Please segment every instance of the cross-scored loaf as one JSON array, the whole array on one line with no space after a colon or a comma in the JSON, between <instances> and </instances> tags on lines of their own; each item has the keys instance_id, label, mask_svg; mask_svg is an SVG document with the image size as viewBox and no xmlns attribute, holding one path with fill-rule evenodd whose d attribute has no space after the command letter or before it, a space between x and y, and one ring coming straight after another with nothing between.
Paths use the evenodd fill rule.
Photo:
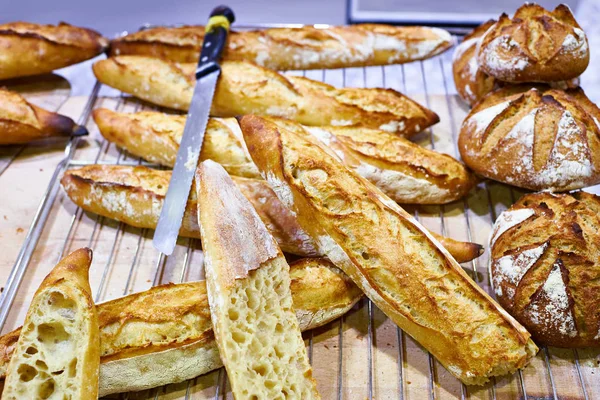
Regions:
<instances>
[{"instance_id":1,"label":"cross-scored loaf","mask_svg":"<svg viewBox=\"0 0 600 400\"><path fill-rule=\"evenodd\" d=\"M320 399L306 350L293 308L290 284L289 267L283 255L252 206L237 188L224 169L218 163L208 160L199 164L196 176L198 204L202 211L198 216L203 244L208 295L214 331L221 358L226 369L234 397L238 399Z\"/></svg>"},{"instance_id":2,"label":"cross-scored loaf","mask_svg":"<svg viewBox=\"0 0 600 400\"><path fill-rule=\"evenodd\" d=\"M232 117L249 113L285 117L310 126L337 125L356 125L385 130L405 136L413 135L438 122L439 118L436 114L395 90L376 88L336 88L327 84L302 77L283 75L275 71L244 61L226 61L221 63L221 73L212 102L211 115L219 117ZM142 99L159 105L182 110L188 109L196 81L194 77L195 63L179 64L156 58L141 56L118 56L96 62L93 67L95 75L101 82Z\"/></svg>"},{"instance_id":3,"label":"cross-scored loaf","mask_svg":"<svg viewBox=\"0 0 600 400\"><path fill-rule=\"evenodd\" d=\"M224 60L246 60L255 62L259 65L278 70L288 70L323 69L404 63L431 57L448 49L452 44L452 36L446 31L438 28L382 25L376 24L361 24L345 26L315 27L309 25L297 28L276 28L235 32L231 31L223 56ZM111 42L111 55L137 54L163 58L177 62L197 62L204 37L205 26L183 26L181 27L159 27L147 29L124 36Z\"/></svg>"},{"instance_id":4,"label":"cross-scored loaf","mask_svg":"<svg viewBox=\"0 0 600 400\"><path fill-rule=\"evenodd\" d=\"M319 245L335 265L344 270L369 298L396 324L418 341L456 377L466 384L483 384L491 377L513 372L524 366L537 350L525 329L512 318L467 276L465 272L430 234L410 215L366 180L347 168L321 146L258 116L243 116L239 121L248 149L261 173L284 204L296 213L299 223Z\"/></svg>"},{"instance_id":5,"label":"cross-scored loaf","mask_svg":"<svg viewBox=\"0 0 600 400\"><path fill-rule=\"evenodd\" d=\"M384 131L359 127L307 127L279 117L271 119L314 136L332 148L346 164L371 181L394 200L404 204L443 204L462 198L474 185L475 179L463 165L452 157L419 146L402 137ZM186 117L146 111L132 114L115 112L105 109L95 109L94 118L103 136L109 140L127 149L130 153L167 166L173 166L183 131ZM254 178L261 178L247 151L236 119L218 119L210 118L208 123L200 160L211 159L219 163L232 175Z\"/></svg>"},{"instance_id":6,"label":"cross-scored loaf","mask_svg":"<svg viewBox=\"0 0 600 400\"><path fill-rule=\"evenodd\" d=\"M490 274L496 295L501 305L529 330L537 342L545 345L564 347L596 347L600 345L600 263L598 255L600 251L600 197L583 191L569 194L538 193L525 195L515 204L500 215L494 225L490 242Z\"/></svg>"},{"instance_id":7,"label":"cross-scored loaf","mask_svg":"<svg viewBox=\"0 0 600 400\"><path fill-rule=\"evenodd\" d=\"M166 284L97 305L100 333L101 356L99 390L99 397L114 393L137 391L190 379L222 366L212 331L205 280L178 284ZM295 310L301 330L309 330L323 325L345 314L362 297L362 293L345 274L325 258L305 258L290 264L291 290ZM7 366L13 353L21 328L0 337L0 379L5 378Z\"/></svg>"},{"instance_id":8,"label":"cross-scored loaf","mask_svg":"<svg viewBox=\"0 0 600 400\"><path fill-rule=\"evenodd\" d=\"M526 3L517 10L511 20L505 13L500 17L498 22L488 30L478 47L478 63L483 71L500 80L510 82L547 82L568 80L577 77L587 68L589 61L589 50L586 35L574 18L568 6L561 4L551 12L536 4Z\"/></svg>"},{"instance_id":9,"label":"cross-scored loaf","mask_svg":"<svg viewBox=\"0 0 600 400\"><path fill-rule=\"evenodd\" d=\"M463 161L476 173L485 177L516 186L534 190L566 191L600 183L600 109L589 100L581 89L558 90L542 86L522 85L500 89L487 96L475 106L464 121L460 132L458 144Z\"/></svg>"},{"instance_id":10,"label":"cross-scored loaf","mask_svg":"<svg viewBox=\"0 0 600 400\"><path fill-rule=\"evenodd\" d=\"M96 32L89 29L77 27L64 23L56 25L44 25L22 22L0 24L0 80L18 77L44 74L94 57L104 51L108 45L108 41Z\"/></svg>"},{"instance_id":11,"label":"cross-scored loaf","mask_svg":"<svg viewBox=\"0 0 600 400\"><path fill-rule=\"evenodd\" d=\"M495 78L485 73L480 67L477 60L477 49L482 37L487 31L497 21L493 20L489 20L476 28L471 32L465 36L463 40L456 48L453 55L453 75L456 88L459 95L466 103L472 106L488 93L492 91L496 84Z\"/></svg>"},{"instance_id":12,"label":"cross-scored loaf","mask_svg":"<svg viewBox=\"0 0 600 400\"><path fill-rule=\"evenodd\" d=\"M20 144L53 136L70 136L76 126L72 119L36 106L28 102L19 94L15 92L0 88L0 145Z\"/></svg>"},{"instance_id":13,"label":"cross-scored loaf","mask_svg":"<svg viewBox=\"0 0 600 400\"><path fill-rule=\"evenodd\" d=\"M5 400L42 399L67 399L80 400L97 398L100 351L98 320L88 280L88 272L92 259L91 249L79 249L61 260L44 280L34 296L7 368L7 374L2 397Z\"/></svg>"},{"instance_id":14,"label":"cross-scored loaf","mask_svg":"<svg viewBox=\"0 0 600 400\"><path fill-rule=\"evenodd\" d=\"M170 179L171 172L142 167L103 165L91 165L66 171L61 181L62 186L72 201L83 209L136 227L155 229ZM316 256L320 255L316 245L298 224L294 215L281 203L268 184L263 180L249 179L238 177L231 177L238 187L254 206L262 220L276 240L283 251L300 256ZM459 241L439 235L433 234L455 258L458 262L468 262L480 256L484 250L479 244ZM180 235L185 237L200 238L200 233L195 216L197 205L195 198L195 191L191 191L184 216Z\"/></svg>"}]
</instances>

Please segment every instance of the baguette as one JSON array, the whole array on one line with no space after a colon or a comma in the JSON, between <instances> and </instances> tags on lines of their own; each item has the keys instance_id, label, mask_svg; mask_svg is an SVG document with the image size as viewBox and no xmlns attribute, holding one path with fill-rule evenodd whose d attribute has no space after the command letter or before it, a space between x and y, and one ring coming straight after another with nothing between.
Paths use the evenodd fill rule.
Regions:
<instances>
[{"instance_id":1,"label":"baguette","mask_svg":"<svg viewBox=\"0 0 600 400\"><path fill-rule=\"evenodd\" d=\"M368 179L394 200L403 204L443 204L454 201L466 195L475 183L475 179L461 163L447 155L423 148L402 137L379 130L351 127L304 127L299 124L278 118L272 120L302 132L306 131L330 146L346 164ZM93 117L101 133L106 139L126 149L132 154L169 167L173 167L185 123L185 117L154 112L121 113L102 108L94 110ZM260 178L258 171L247 153L236 119L214 119L209 119L200 159L211 159L222 165L230 174L252 178Z\"/></svg>"},{"instance_id":2,"label":"baguette","mask_svg":"<svg viewBox=\"0 0 600 400\"><path fill-rule=\"evenodd\" d=\"M98 319L88 279L88 272L92 259L92 250L83 248L76 251L61 260L44 280L36 292L29 308L21 334L16 337L16 343L11 350L12 356L8 363L2 399L6 400L29 399L67 399L80 400L97 398L100 355L100 345Z\"/></svg>"},{"instance_id":3,"label":"baguette","mask_svg":"<svg viewBox=\"0 0 600 400\"><path fill-rule=\"evenodd\" d=\"M211 116L228 117L251 113L289 118L306 125L316 126L331 125L357 125L384 130L409 137L438 122L440 117L397 91L390 89L335 88L327 84L301 77L287 76L249 62L239 61L221 62L221 72L214 96L211 111ZM120 56L98 61L93 65L94 73L99 81L124 92L158 105L186 111L189 106L195 84L194 72L197 64L178 64L157 58L138 56Z\"/></svg>"},{"instance_id":4,"label":"baguette","mask_svg":"<svg viewBox=\"0 0 600 400\"><path fill-rule=\"evenodd\" d=\"M306 26L298 28L276 28L237 32L231 32L223 56L223 60L244 60L253 61L262 66L278 70L294 70L344 68L396 64L426 59L441 53L452 46L453 40L449 32L438 28L411 26L406 27L372 24L358 24L360 25L320 27ZM111 41L111 56L131 54L158 57L177 62L197 62L204 37L205 28L201 26L184 26L172 28L158 27L144 30L127 35Z\"/></svg>"},{"instance_id":5,"label":"baguette","mask_svg":"<svg viewBox=\"0 0 600 400\"><path fill-rule=\"evenodd\" d=\"M513 372L524 366L537 350L527 331L476 285L443 247L410 215L366 180L344 166L319 146L261 117L245 116L240 118L240 125L250 153L256 165L282 202L296 214L299 223L336 266L340 267L375 304L402 329L423 345L452 374L466 384L483 384L493 377Z\"/></svg>"},{"instance_id":6,"label":"baguette","mask_svg":"<svg viewBox=\"0 0 600 400\"><path fill-rule=\"evenodd\" d=\"M54 70L78 63L96 56L103 52L108 47L108 40L104 38L98 33L89 29L77 27L64 23L56 25L44 25L22 22L15 22L11 23L0 24L0 80L18 77L45 74Z\"/></svg>"},{"instance_id":7,"label":"baguette","mask_svg":"<svg viewBox=\"0 0 600 400\"><path fill-rule=\"evenodd\" d=\"M100 165L92 165L66 171L61 181L62 186L73 202L83 209L136 227L154 229L158 220L170 178L171 172L141 167ZM285 252L301 256L316 256L320 254L315 243L300 227L291 213L279 200L265 181L233 177L234 181L254 206L265 224ZM484 249L479 244L458 241L433 234L459 262L468 262L481 255ZM200 233L195 216L196 208L195 196L193 190L185 211L180 235L185 237L200 238Z\"/></svg>"},{"instance_id":8,"label":"baguette","mask_svg":"<svg viewBox=\"0 0 600 400\"><path fill-rule=\"evenodd\" d=\"M196 174L198 208L203 210L198 216L204 253L208 297L214 334L221 358L227 372L233 395L237 399L320 399L306 350L294 311L290 289L291 282L288 265L283 254L257 214L254 208L239 190L223 168L210 159L199 164Z\"/></svg>"},{"instance_id":9,"label":"baguette","mask_svg":"<svg viewBox=\"0 0 600 400\"><path fill-rule=\"evenodd\" d=\"M15 92L0 88L0 145L4 145L21 144L49 137L60 136L66 137L75 134L88 133L82 128L77 126L70 118L44 109L36 106L28 102L19 94Z\"/></svg>"},{"instance_id":10,"label":"baguette","mask_svg":"<svg viewBox=\"0 0 600 400\"><path fill-rule=\"evenodd\" d=\"M97 305L100 330L101 356L99 390L99 397L114 393L136 391L183 381L209 372L222 366L212 331L205 281L163 285ZM346 275L324 258L306 258L290 264L291 286L294 306L301 331L305 331L324 325L348 312L361 297L362 293ZM21 331L21 327L0 338L0 379L5 377L7 366Z\"/></svg>"}]
</instances>

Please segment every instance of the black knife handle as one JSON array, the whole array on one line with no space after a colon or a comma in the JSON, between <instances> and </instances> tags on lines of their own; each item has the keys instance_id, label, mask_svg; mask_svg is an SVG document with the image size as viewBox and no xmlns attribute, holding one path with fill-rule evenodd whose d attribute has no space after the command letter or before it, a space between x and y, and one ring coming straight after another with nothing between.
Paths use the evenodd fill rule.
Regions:
<instances>
[{"instance_id":1,"label":"black knife handle","mask_svg":"<svg viewBox=\"0 0 600 400\"><path fill-rule=\"evenodd\" d=\"M218 61L225 47L229 30L230 24L234 22L235 18L233 11L229 7L223 6L218 6L211 12L210 17L205 29L205 34L203 43L196 72L196 78L197 80L219 68Z\"/></svg>"}]
</instances>

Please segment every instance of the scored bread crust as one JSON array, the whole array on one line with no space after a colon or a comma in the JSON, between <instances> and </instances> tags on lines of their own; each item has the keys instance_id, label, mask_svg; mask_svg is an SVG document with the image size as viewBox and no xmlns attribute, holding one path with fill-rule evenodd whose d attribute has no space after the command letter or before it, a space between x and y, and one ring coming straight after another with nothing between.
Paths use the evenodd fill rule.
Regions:
<instances>
[{"instance_id":1,"label":"scored bread crust","mask_svg":"<svg viewBox=\"0 0 600 400\"><path fill-rule=\"evenodd\" d=\"M35 140L53 136L68 136L72 134L76 125L73 120L67 117L44 109L36 106L28 102L18 93L8 90L0 88L0 145L6 145L27 143Z\"/></svg>"},{"instance_id":2,"label":"scored bread crust","mask_svg":"<svg viewBox=\"0 0 600 400\"><path fill-rule=\"evenodd\" d=\"M457 46L454 52L452 66L455 86L460 97L468 104L472 106L488 93L492 91L497 84L496 79L483 71L478 64L477 55L477 49L483 36L496 21L494 20L489 20L476 28L464 37L463 41Z\"/></svg>"},{"instance_id":3,"label":"scored bread crust","mask_svg":"<svg viewBox=\"0 0 600 400\"><path fill-rule=\"evenodd\" d=\"M395 201L405 204L442 204L454 201L465 196L475 183L475 179L463 165L452 157L419 146L402 137L384 131L359 127L307 127L275 117L274 122L284 123L299 131L306 131L321 140L335 151L345 163L376 185ZM102 108L94 110L93 115L101 133L106 139L126 149L132 154L150 161L172 167L177 153L186 117L147 111L135 113L121 113ZM260 178L260 174L247 153L236 119L212 119L208 123L200 159L211 159L222 165L230 174L252 178Z\"/></svg>"},{"instance_id":4,"label":"scored bread crust","mask_svg":"<svg viewBox=\"0 0 600 400\"><path fill-rule=\"evenodd\" d=\"M396 64L426 59L441 53L452 46L453 40L449 32L438 28L411 26L404 27L375 24L359 24L348 26L313 27L309 25L298 28L271 28L271 29L230 32L223 56L223 60L246 60L255 62L259 65L277 70L290 70L325 69ZM177 62L197 62L204 37L205 26L183 26L181 27L159 27L147 29L127 35L111 41L110 55L142 55L162 58Z\"/></svg>"},{"instance_id":5,"label":"scored bread crust","mask_svg":"<svg viewBox=\"0 0 600 400\"><path fill-rule=\"evenodd\" d=\"M98 391L98 376L100 357L100 345L98 319L89 284L88 273L92 259L92 251L86 248L82 248L66 256L58 263L44 280L36 292L27 313L21 335L11 337L18 340L11 351L12 356L6 368L6 378L2 398L8 400L30 398L71 398L75 399L96 398ZM5 349L3 356L7 354Z\"/></svg>"},{"instance_id":6,"label":"scored bread crust","mask_svg":"<svg viewBox=\"0 0 600 400\"><path fill-rule=\"evenodd\" d=\"M301 77L285 76L275 71L244 61L226 61L221 63L221 73L215 92L210 114L217 117L232 117L249 113L285 117L310 126L339 125L356 125L385 130L405 136L411 136L438 122L439 118L436 114L395 90L378 88L336 88L327 84ZM194 72L197 64L179 64L156 58L140 56L118 56L98 61L93 66L94 73L101 82L154 104L186 111L189 106L195 84Z\"/></svg>"},{"instance_id":7,"label":"scored bread crust","mask_svg":"<svg viewBox=\"0 0 600 400\"><path fill-rule=\"evenodd\" d=\"M83 209L137 227L155 229L169 181L171 172L142 167L105 165L91 165L66 171L61 181L62 186L71 200ZM283 251L300 256L316 256L320 255L315 243L298 224L295 218L279 200L270 187L264 180L247 179L239 177L232 177L242 192L252 203ZM468 262L480 256L484 247L475 243L458 241L444 236L433 234L459 262ZM195 193L191 192L184 216L180 235L185 237L200 238L200 233L195 217L196 210Z\"/></svg>"},{"instance_id":8,"label":"scored bread crust","mask_svg":"<svg viewBox=\"0 0 600 400\"><path fill-rule=\"evenodd\" d=\"M210 160L200 163L196 172L196 183L199 213L198 217L203 245L207 290L214 333L221 357L235 398L262 399L289 398L320 399L305 346L293 307L290 289L291 281L288 265L276 242L271 236L253 207L235 185L223 167Z\"/></svg>"},{"instance_id":9,"label":"scored bread crust","mask_svg":"<svg viewBox=\"0 0 600 400\"><path fill-rule=\"evenodd\" d=\"M600 110L586 96L580 88L563 91L543 86L520 85L500 89L491 93L476 105L462 123L458 144L463 161L476 173L485 177L516 186L534 190L566 191L600 183Z\"/></svg>"},{"instance_id":10,"label":"scored bread crust","mask_svg":"<svg viewBox=\"0 0 600 400\"><path fill-rule=\"evenodd\" d=\"M567 347L596 347L600 345L600 316L598 312L600 305L600 266L597 256L600 250L598 229L599 223L600 197L584 192L557 195L544 192L524 195L511 207L500 215L495 223L490 240L490 276L499 303L530 331L537 343L548 346Z\"/></svg>"},{"instance_id":11,"label":"scored bread crust","mask_svg":"<svg viewBox=\"0 0 600 400\"><path fill-rule=\"evenodd\" d=\"M100 330L101 356L99 390L99 397L115 393L141 390L183 381L209 372L222 366L212 331L205 281L199 281L177 284L166 284L97 305ZM310 330L334 320L348 312L361 297L362 293L348 277L325 258L306 258L290 264L291 288L294 306L301 331ZM19 328L0 338L0 378L4 378L7 366L20 333Z\"/></svg>"},{"instance_id":12,"label":"scored bread crust","mask_svg":"<svg viewBox=\"0 0 600 400\"><path fill-rule=\"evenodd\" d=\"M45 25L23 22L14 22L12 23L0 24L0 80L18 77L44 74L94 57L104 51L108 45L108 40L104 38L98 33L92 30L73 26L62 22L57 25Z\"/></svg>"},{"instance_id":13,"label":"scored bread crust","mask_svg":"<svg viewBox=\"0 0 600 400\"><path fill-rule=\"evenodd\" d=\"M587 68L589 61L589 49L586 35L576 21L568 6L561 4L551 12L536 4L527 3L516 10L512 19L503 13L497 23L488 30L478 46L478 62L483 71L500 80L510 82L547 82L568 80L579 76Z\"/></svg>"},{"instance_id":14,"label":"scored bread crust","mask_svg":"<svg viewBox=\"0 0 600 400\"><path fill-rule=\"evenodd\" d=\"M319 244L321 250L339 267L344 270L375 304L400 327L418 341L429 351L455 376L466 384L484 384L491 377L511 373L524 366L537 350L527 331L476 285L438 242L410 215L366 180L344 166L320 147L258 116L244 116L239 119L248 149L260 171L283 203L296 213L299 223Z\"/></svg>"}]
</instances>

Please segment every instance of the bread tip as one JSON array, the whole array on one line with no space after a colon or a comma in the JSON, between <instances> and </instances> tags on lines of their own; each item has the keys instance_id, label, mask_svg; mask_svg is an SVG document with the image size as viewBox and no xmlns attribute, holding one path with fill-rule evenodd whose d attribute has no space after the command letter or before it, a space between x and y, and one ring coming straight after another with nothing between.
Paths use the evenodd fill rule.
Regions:
<instances>
[{"instance_id":1,"label":"bread tip","mask_svg":"<svg viewBox=\"0 0 600 400\"><path fill-rule=\"evenodd\" d=\"M75 126L72 132L72 136L76 137L85 136L89 135L89 132L85 126L81 125L75 125Z\"/></svg>"}]
</instances>

